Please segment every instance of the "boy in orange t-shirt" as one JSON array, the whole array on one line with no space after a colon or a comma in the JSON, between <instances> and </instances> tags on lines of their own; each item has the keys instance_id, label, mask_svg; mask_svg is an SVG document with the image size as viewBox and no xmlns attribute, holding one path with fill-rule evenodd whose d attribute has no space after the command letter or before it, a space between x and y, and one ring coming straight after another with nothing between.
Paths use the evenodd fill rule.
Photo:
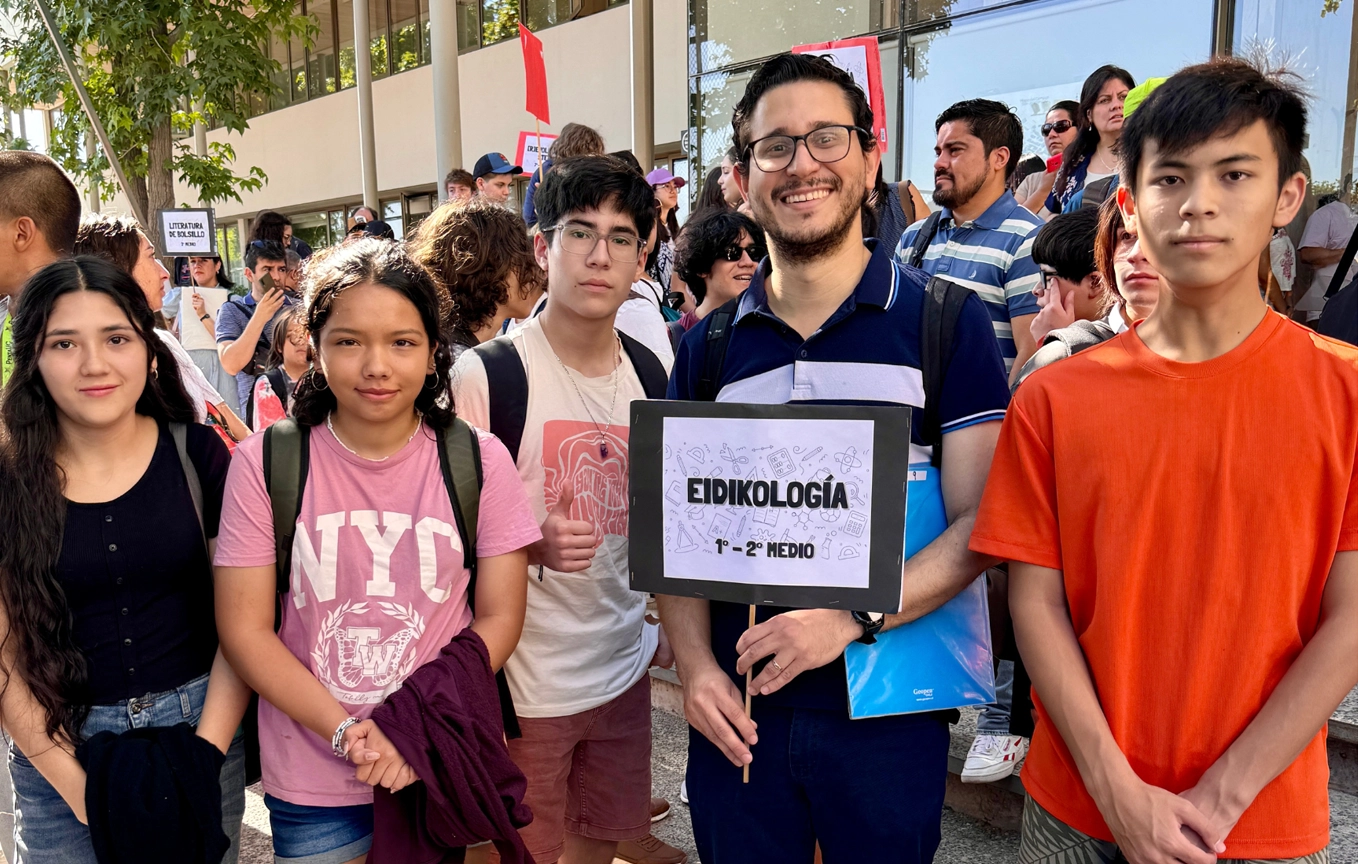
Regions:
<instances>
[{"instance_id":1,"label":"boy in orange t-shirt","mask_svg":"<svg viewBox=\"0 0 1358 864\"><path fill-rule=\"evenodd\" d=\"M1182 70L1157 89L1128 121L1120 139L1123 217L1167 285L1154 312L1134 330L1037 372L1020 387L1006 417L970 548L1011 560L1011 606L1018 643L1034 685L1039 721L1023 776L1027 794L1020 861L1109 862L1120 853L1132 864L1209 864L1220 859L1328 861L1329 823L1324 723L1358 678L1358 350L1324 338L1269 311L1258 291L1255 268L1275 226L1288 225L1300 206L1306 182L1299 170L1307 109L1293 87L1236 59L1220 59ZM1276 445L1276 427L1284 420L1302 439L1285 460Z\"/></svg>"}]
</instances>

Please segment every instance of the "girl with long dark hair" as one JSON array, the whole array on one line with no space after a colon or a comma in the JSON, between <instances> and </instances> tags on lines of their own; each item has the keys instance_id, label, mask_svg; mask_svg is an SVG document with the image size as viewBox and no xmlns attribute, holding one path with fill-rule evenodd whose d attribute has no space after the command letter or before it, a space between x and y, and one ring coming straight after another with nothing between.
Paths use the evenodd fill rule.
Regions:
<instances>
[{"instance_id":1,"label":"girl with long dark hair","mask_svg":"<svg viewBox=\"0 0 1358 864\"><path fill-rule=\"evenodd\" d=\"M469 624L486 644L493 668L501 667L519 640L526 608L527 546L541 535L510 455L494 436L478 432L483 472L476 543L475 621L468 595L470 576L440 464L438 439L455 420L449 390L450 353L445 328L447 297L400 245L365 238L330 251L307 270L306 324L314 355L313 366L294 389L292 411L309 447L309 463L294 535L290 589L281 597L281 627L275 632L275 536L263 467L264 444L281 426L243 442L231 467L223 510L223 539L217 555L218 621L226 654L243 678L260 694L259 725L264 786L277 858L336 862L361 861L372 845L374 785L398 790L418 778L369 717L371 711Z\"/></svg>"},{"instance_id":2,"label":"girl with long dark hair","mask_svg":"<svg viewBox=\"0 0 1358 864\"><path fill-rule=\"evenodd\" d=\"M1131 74L1120 67L1105 65L1094 71L1084 82L1079 105L1079 134L1073 143L1063 151L1061 166L1055 175L1052 190L1045 203L1045 210L1050 214L1060 213L1075 194L1088 184L1116 174L1118 170L1116 147L1123 125L1123 104L1129 91L1136 86Z\"/></svg>"},{"instance_id":3,"label":"girl with long dark hair","mask_svg":"<svg viewBox=\"0 0 1358 864\"><path fill-rule=\"evenodd\" d=\"M49 265L29 279L13 317L14 370L3 393L0 462L7 476L0 486L0 523L6 527L0 558L3 689L0 705L11 740L10 767L15 795L16 842L22 862L95 863L85 811L85 773L75 756L76 744L100 731L126 732L134 727L196 724L200 735L228 754L221 776L224 829L233 844L226 860L235 862L244 803L244 740L234 737L250 694L217 651L210 563L230 455L215 433L197 422L173 355L156 333L144 292L130 276L101 258L83 256ZM201 489L201 518L190 490L193 479Z\"/></svg>"}]
</instances>

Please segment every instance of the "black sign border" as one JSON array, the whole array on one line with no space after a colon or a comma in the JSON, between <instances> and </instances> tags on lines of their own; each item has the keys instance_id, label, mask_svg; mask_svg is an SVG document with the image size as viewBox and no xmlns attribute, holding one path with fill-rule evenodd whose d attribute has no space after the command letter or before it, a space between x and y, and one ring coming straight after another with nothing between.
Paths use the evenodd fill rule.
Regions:
<instances>
[{"instance_id":1,"label":"black sign border","mask_svg":"<svg viewBox=\"0 0 1358 864\"><path fill-rule=\"evenodd\" d=\"M160 258L175 257L220 257L218 247L216 232L215 208L161 208L156 211L156 217L159 228L160 247L157 251ZM164 220L166 214L175 214L182 215L186 213L206 213L208 218L208 235L211 241L211 253L205 253L198 252L187 254L178 252L169 254L165 240L166 227Z\"/></svg>"},{"instance_id":2,"label":"black sign border","mask_svg":"<svg viewBox=\"0 0 1358 864\"><path fill-rule=\"evenodd\" d=\"M856 406L789 404L761 404L649 400L636 400L631 403L629 497L629 586L636 591L748 604L803 608L825 608L890 613L899 612L902 581L911 413L909 406ZM868 588L860 589L795 586L771 586L664 577L663 420L667 417L727 419L809 419L866 420L873 423L873 456L898 449L903 458L874 462L872 492L873 507Z\"/></svg>"}]
</instances>

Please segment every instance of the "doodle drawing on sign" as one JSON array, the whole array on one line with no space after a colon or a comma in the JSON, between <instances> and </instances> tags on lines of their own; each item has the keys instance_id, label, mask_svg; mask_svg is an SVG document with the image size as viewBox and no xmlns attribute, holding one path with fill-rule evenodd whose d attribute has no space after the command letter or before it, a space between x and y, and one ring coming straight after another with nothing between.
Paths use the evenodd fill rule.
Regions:
<instances>
[{"instance_id":1,"label":"doodle drawing on sign","mask_svg":"<svg viewBox=\"0 0 1358 864\"><path fill-rule=\"evenodd\" d=\"M681 484L677 480L670 483L665 495L666 499L676 507L684 505L684 496Z\"/></svg>"},{"instance_id":2,"label":"doodle drawing on sign","mask_svg":"<svg viewBox=\"0 0 1358 864\"><path fill-rule=\"evenodd\" d=\"M854 469L862 466L862 462L857 456L857 451L855 447L850 447L845 451L835 454L834 458L839 464L843 473L848 474Z\"/></svg>"},{"instance_id":3,"label":"doodle drawing on sign","mask_svg":"<svg viewBox=\"0 0 1358 864\"><path fill-rule=\"evenodd\" d=\"M724 537L728 536L731 525L731 520L729 516L719 513L714 517L711 525L707 533L707 537L714 538Z\"/></svg>"},{"instance_id":4,"label":"doodle drawing on sign","mask_svg":"<svg viewBox=\"0 0 1358 864\"><path fill-rule=\"evenodd\" d=\"M740 473L740 465L744 463L748 465L750 461L748 457L735 454L728 444L723 444L719 454L724 459L731 463L732 473L736 475Z\"/></svg>"},{"instance_id":5,"label":"doodle drawing on sign","mask_svg":"<svg viewBox=\"0 0 1358 864\"><path fill-rule=\"evenodd\" d=\"M865 515L859 512L851 512L845 526L845 531L852 536L857 537L861 537L868 520Z\"/></svg>"},{"instance_id":6,"label":"doodle drawing on sign","mask_svg":"<svg viewBox=\"0 0 1358 864\"><path fill-rule=\"evenodd\" d=\"M776 509L757 509L753 517L755 522L773 527L777 527L780 511Z\"/></svg>"},{"instance_id":7,"label":"doodle drawing on sign","mask_svg":"<svg viewBox=\"0 0 1358 864\"><path fill-rule=\"evenodd\" d=\"M768 463L777 478L783 478L794 473L796 469L793 459L785 447L767 455Z\"/></svg>"},{"instance_id":8,"label":"doodle drawing on sign","mask_svg":"<svg viewBox=\"0 0 1358 864\"><path fill-rule=\"evenodd\" d=\"M677 536L675 551L683 553L690 552L698 548L698 544L681 523L678 527L678 538Z\"/></svg>"},{"instance_id":9,"label":"doodle drawing on sign","mask_svg":"<svg viewBox=\"0 0 1358 864\"><path fill-rule=\"evenodd\" d=\"M851 545L842 547L838 556L838 560L847 560L857 558L859 557L859 551Z\"/></svg>"},{"instance_id":10,"label":"doodle drawing on sign","mask_svg":"<svg viewBox=\"0 0 1358 864\"><path fill-rule=\"evenodd\" d=\"M706 461L705 454L701 448L697 447L693 447L687 451L687 455L696 462L700 464L705 464Z\"/></svg>"}]
</instances>

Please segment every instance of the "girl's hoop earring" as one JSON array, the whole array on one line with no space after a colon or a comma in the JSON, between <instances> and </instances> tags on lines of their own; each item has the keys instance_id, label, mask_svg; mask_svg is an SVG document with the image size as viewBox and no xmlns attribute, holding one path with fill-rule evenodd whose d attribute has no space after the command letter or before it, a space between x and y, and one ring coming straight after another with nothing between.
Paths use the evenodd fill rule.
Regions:
<instances>
[{"instance_id":1,"label":"girl's hoop earring","mask_svg":"<svg viewBox=\"0 0 1358 864\"><path fill-rule=\"evenodd\" d=\"M312 385L318 392L322 392L328 389L328 383L322 374L317 371L313 368L311 373Z\"/></svg>"},{"instance_id":2,"label":"girl's hoop earring","mask_svg":"<svg viewBox=\"0 0 1358 864\"><path fill-rule=\"evenodd\" d=\"M436 391L439 386L439 377L437 373L432 373L426 376L426 383L423 388L425 391ZM432 382L428 380L432 378Z\"/></svg>"}]
</instances>

